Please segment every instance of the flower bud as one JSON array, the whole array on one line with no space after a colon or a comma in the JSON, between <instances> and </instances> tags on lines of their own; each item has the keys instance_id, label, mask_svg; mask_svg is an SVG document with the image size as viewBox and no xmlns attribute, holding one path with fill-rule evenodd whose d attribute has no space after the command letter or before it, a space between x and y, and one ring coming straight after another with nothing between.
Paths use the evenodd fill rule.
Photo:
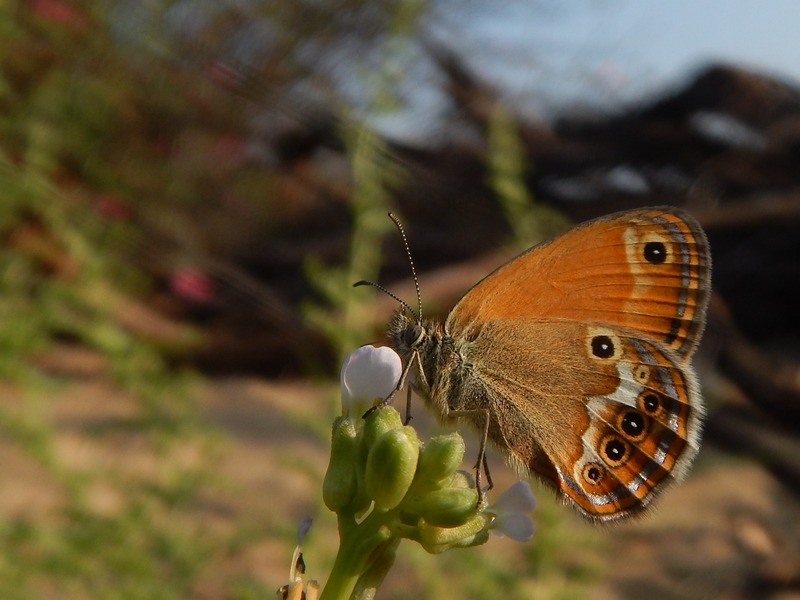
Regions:
<instances>
[{"instance_id":1,"label":"flower bud","mask_svg":"<svg viewBox=\"0 0 800 600\"><path fill-rule=\"evenodd\" d=\"M477 494L475 490L449 487L443 489L435 490L423 495L414 505L415 511L430 525L440 527L455 527L463 524L476 513Z\"/></svg>"},{"instance_id":2,"label":"flower bud","mask_svg":"<svg viewBox=\"0 0 800 600\"><path fill-rule=\"evenodd\" d=\"M399 429L403 427L399 413L392 407L386 407L379 408L371 412L364 420L363 430L360 437L360 442L358 446L358 472L359 480L363 488L363 482L368 456L371 448L377 439L387 432L391 430Z\"/></svg>"},{"instance_id":3,"label":"flower bud","mask_svg":"<svg viewBox=\"0 0 800 600\"><path fill-rule=\"evenodd\" d=\"M465 547L483 544L488 538L488 527L491 517L482 513L477 513L461 526L445 528L431 525L423 521L419 527L420 543L427 552L437 554L454 547Z\"/></svg>"},{"instance_id":4,"label":"flower bud","mask_svg":"<svg viewBox=\"0 0 800 600\"><path fill-rule=\"evenodd\" d=\"M463 470L458 470L453 475L448 484L449 487L455 487L476 490L476 484L474 478L471 473Z\"/></svg>"},{"instance_id":5,"label":"flower bud","mask_svg":"<svg viewBox=\"0 0 800 600\"><path fill-rule=\"evenodd\" d=\"M463 438L457 433L437 436L431 439L421 448L415 483L415 491L422 492L441 488L451 480L454 472L462 462L465 449Z\"/></svg>"},{"instance_id":6,"label":"flower bud","mask_svg":"<svg viewBox=\"0 0 800 600\"><path fill-rule=\"evenodd\" d=\"M362 438L362 443L367 451L372 447L378 438L388 431L402 428L403 426L399 413L392 407L388 406L379 408L371 412L365 420Z\"/></svg>"},{"instance_id":7,"label":"flower bud","mask_svg":"<svg viewBox=\"0 0 800 600\"><path fill-rule=\"evenodd\" d=\"M414 478L419 455L419 443L415 431L409 426L384 432L369 449L366 466L365 479L367 494L375 503L376 508L387 510L394 508L403 500Z\"/></svg>"},{"instance_id":8,"label":"flower bud","mask_svg":"<svg viewBox=\"0 0 800 600\"><path fill-rule=\"evenodd\" d=\"M350 502L356 491L357 484L356 475L357 433L352 419L348 417L338 417L334 422L332 430L332 438L330 459L323 483L323 500L326 506L333 512L338 512Z\"/></svg>"}]
</instances>

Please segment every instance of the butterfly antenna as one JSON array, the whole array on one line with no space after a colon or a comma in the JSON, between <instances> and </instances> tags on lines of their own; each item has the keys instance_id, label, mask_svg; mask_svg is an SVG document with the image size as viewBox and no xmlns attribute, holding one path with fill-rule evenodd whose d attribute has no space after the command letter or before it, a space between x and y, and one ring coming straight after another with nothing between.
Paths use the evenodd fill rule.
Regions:
<instances>
[{"instance_id":1,"label":"butterfly antenna","mask_svg":"<svg viewBox=\"0 0 800 600\"><path fill-rule=\"evenodd\" d=\"M405 247L411 270L415 287L418 305L418 314L417 321L421 323L423 314L420 287L414 263L412 257L409 244L403 227L398 218L391 212L388 215L395 225L400 233ZM412 314L415 314L412 309Z\"/></svg>"},{"instance_id":2,"label":"butterfly antenna","mask_svg":"<svg viewBox=\"0 0 800 600\"><path fill-rule=\"evenodd\" d=\"M386 288L374 282L367 280L361 280L353 284L353 287L357 287L365 285L370 285L381 291L399 303L414 316L414 318L419 322L419 318L417 314L408 304Z\"/></svg>"}]
</instances>

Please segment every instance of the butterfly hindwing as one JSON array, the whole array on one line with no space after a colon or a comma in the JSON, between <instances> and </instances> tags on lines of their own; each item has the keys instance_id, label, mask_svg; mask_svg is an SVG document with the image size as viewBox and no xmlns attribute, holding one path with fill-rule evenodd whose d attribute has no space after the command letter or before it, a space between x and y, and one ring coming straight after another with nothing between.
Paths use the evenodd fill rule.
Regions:
<instances>
[{"instance_id":1,"label":"butterfly hindwing","mask_svg":"<svg viewBox=\"0 0 800 600\"><path fill-rule=\"evenodd\" d=\"M468 368L452 371L447 403L452 410L473 410L487 407L492 417L489 438L519 471L540 474L590 519L608 520L634 513L647 506L667 483L680 478L697 452L703 411L693 372L675 352L655 342L639 339L638 333L600 323L584 323L568 319L506 318L483 323L470 341L461 342L459 350Z\"/></svg>"}]
</instances>

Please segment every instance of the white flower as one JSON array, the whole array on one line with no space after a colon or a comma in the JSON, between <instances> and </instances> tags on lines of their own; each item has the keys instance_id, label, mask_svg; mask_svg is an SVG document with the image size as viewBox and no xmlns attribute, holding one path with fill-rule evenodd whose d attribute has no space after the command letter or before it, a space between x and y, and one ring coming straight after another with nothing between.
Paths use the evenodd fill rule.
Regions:
<instances>
[{"instance_id":1,"label":"white flower","mask_svg":"<svg viewBox=\"0 0 800 600\"><path fill-rule=\"evenodd\" d=\"M402 362L399 355L392 349L385 346L377 347L370 345L365 345L350 353L343 362L340 378L343 408L343 414L347 415L353 413L363 412L373 405L376 399L386 398L396 387L402 372Z\"/></svg>"},{"instance_id":2,"label":"white flower","mask_svg":"<svg viewBox=\"0 0 800 600\"><path fill-rule=\"evenodd\" d=\"M530 540L535 530L535 526L529 514L536 506L536 501L528 483L524 481L519 481L510 487L498 498L496 502L488 507L485 512L495 516L489 527L497 536L506 536L516 541L525 542Z\"/></svg>"}]
</instances>

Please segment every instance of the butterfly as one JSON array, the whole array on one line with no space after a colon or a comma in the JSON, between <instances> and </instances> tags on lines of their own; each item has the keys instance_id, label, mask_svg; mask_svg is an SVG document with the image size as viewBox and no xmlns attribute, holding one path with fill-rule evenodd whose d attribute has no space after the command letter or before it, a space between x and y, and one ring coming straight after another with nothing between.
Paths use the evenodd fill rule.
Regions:
<instances>
[{"instance_id":1,"label":"butterfly","mask_svg":"<svg viewBox=\"0 0 800 600\"><path fill-rule=\"evenodd\" d=\"M488 440L521 475L536 474L587 519L606 523L640 513L672 482L684 478L699 449L704 409L697 378L690 362L703 332L710 291L711 258L705 234L694 218L677 208L657 207L613 214L583 224L548 242L536 245L477 282L451 310L444 323L425 319L405 305L394 313L389 328L389 345L401 355L409 382L443 423L463 419L475 426L482 437L476 469L476 485L481 503L481 463L492 487L484 453Z\"/></svg>"}]
</instances>

